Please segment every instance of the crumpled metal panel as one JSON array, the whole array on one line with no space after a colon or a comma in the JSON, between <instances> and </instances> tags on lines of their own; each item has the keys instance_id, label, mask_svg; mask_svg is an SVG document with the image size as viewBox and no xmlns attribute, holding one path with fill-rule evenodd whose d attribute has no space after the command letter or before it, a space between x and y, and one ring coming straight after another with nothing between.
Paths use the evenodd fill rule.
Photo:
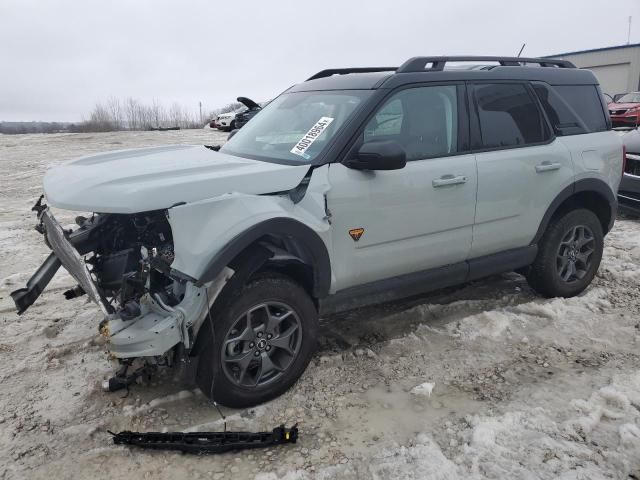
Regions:
<instances>
[{"instance_id":1,"label":"crumpled metal panel","mask_svg":"<svg viewBox=\"0 0 640 480\"><path fill-rule=\"evenodd\" d=\"M42 212L41 218L46 230L47 239L50 246L64 267L83 289L91 300L98 304L105 315L107 315L108 311L101 298L83 259L77 251L67 239L62 228L56 220L48 208Z\"/></svg>"}]
</instances>

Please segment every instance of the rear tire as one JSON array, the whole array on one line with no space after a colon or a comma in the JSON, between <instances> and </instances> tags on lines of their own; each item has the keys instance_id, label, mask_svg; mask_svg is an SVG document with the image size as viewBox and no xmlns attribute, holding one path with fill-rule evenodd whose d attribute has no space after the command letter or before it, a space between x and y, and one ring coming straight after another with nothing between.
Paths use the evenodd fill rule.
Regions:
<instances>
[{"instance_id":1,"label":"rear tire","mask_svg":"<svg viewBox=\"0 0 640 480\"><path fill-rule=\"evenodd\" d=\"M303 373L312 358L317 343L318 315L315 305L305 290L288 278L274 273L251 281L232 297L227 300L221 311L212 315L215 331L212 339L210 328L206 324L202 326L203 343L199 356L196 380L203 393L220 404L235 408L242 408L257 405L279 396L291 387Z\"/></svg>"},{"instance_id":2,"label":"rear tire","mask_svg":"<svg viewBox=\"0 0 640 480\"><path fill-rule=\"evenodd\" d=\"M596 273L602 257L604 240L602 226L598 218L592 211L584 209L577 209L568 212L551 221L539 244L538 254L526 277L530 286L540 294L546 297L571 297L579 294L590 284Z\"/></svg>"}]
</instances>

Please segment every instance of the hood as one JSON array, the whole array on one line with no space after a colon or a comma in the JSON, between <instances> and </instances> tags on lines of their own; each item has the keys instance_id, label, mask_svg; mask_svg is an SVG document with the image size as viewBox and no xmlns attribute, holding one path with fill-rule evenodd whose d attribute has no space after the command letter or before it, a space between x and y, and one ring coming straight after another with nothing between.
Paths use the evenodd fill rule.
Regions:
<instances>
[{"instance_id":1,"label":"hood","mask_svg":"<svg viewBox=\"0 0 640 480\"><path fill-rule=\"evenodd\" d=\"M640 103L614 103L616 102L608 104L608 109L611 110L617 110L628 109L636 107L640 107Z\"/></svg>"},{"instance_id":2,"label":"hood","mask_svg":"<svg viewBox=\"0 0 640 480\"><path fill-rule=\"evenodd\" d=\"M64 209L87 212L112 213L134 213L168 208L180 202L188 203L229 193L262 194L290 190L299 184L309 169L308 165L282 165L237 157L214 151L200 145L174 145L169 146L117 151L84 157L52 168L46 172L43 183L46 197L50 205Z\"/></svg>"},{"instance_id":3,"label":"hood","mask_svg":"<svg viewBox=\"0 0 640 480\"><path fill-rule=\"evenodd\" d=\"M238 97L237 100L239 102L246 106L249 110L256 109L260 109L261 107L257 103L250 99L246 97Z\"/></svg>"}]
</instances>

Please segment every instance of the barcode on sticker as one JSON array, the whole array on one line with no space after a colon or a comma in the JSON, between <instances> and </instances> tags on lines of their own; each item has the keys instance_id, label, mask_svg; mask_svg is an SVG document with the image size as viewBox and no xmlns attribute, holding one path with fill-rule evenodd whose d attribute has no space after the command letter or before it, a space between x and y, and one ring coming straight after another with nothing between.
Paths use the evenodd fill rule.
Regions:
<instances>
[{"instance_id":1,"label":"barcode on sticker","mask_svg":"<svg viewBox=\"0 0 640 480\"><path fill-rule=\"evenodd\" d=\"M290 151L292 153L308 159L310 157L305 152L313 143L326 129L335 118L329 117L321 117L319 121L308 130L306 134L302 137Z\"/></svg>"}]
</instances>

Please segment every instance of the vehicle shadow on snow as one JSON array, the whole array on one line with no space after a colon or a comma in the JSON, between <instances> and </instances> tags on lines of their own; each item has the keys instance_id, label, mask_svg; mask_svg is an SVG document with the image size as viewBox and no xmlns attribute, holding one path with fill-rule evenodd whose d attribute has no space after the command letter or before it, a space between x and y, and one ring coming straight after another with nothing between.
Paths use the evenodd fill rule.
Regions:
<instances>
[{"instance_id":1,"label":"vehicle shadow on snow","mask_svg":"<svg viewBox=\"0 0 640 480\"><path fill-rule=\"evenodd\" d=\"M366 307L321 318L320 323L319 353L336 353L355 348L364 348L393 339L403 337L416 330L419 325L424 324L441 327L460 318L509 305L516 305L530 301L537 297L520 274L512 273L505 273L480 280L397 301ZM450 305L454 303L465 304L455 315L440 316L437 312L431 312L429 307Z\"/></svg>"}]
</instances>

